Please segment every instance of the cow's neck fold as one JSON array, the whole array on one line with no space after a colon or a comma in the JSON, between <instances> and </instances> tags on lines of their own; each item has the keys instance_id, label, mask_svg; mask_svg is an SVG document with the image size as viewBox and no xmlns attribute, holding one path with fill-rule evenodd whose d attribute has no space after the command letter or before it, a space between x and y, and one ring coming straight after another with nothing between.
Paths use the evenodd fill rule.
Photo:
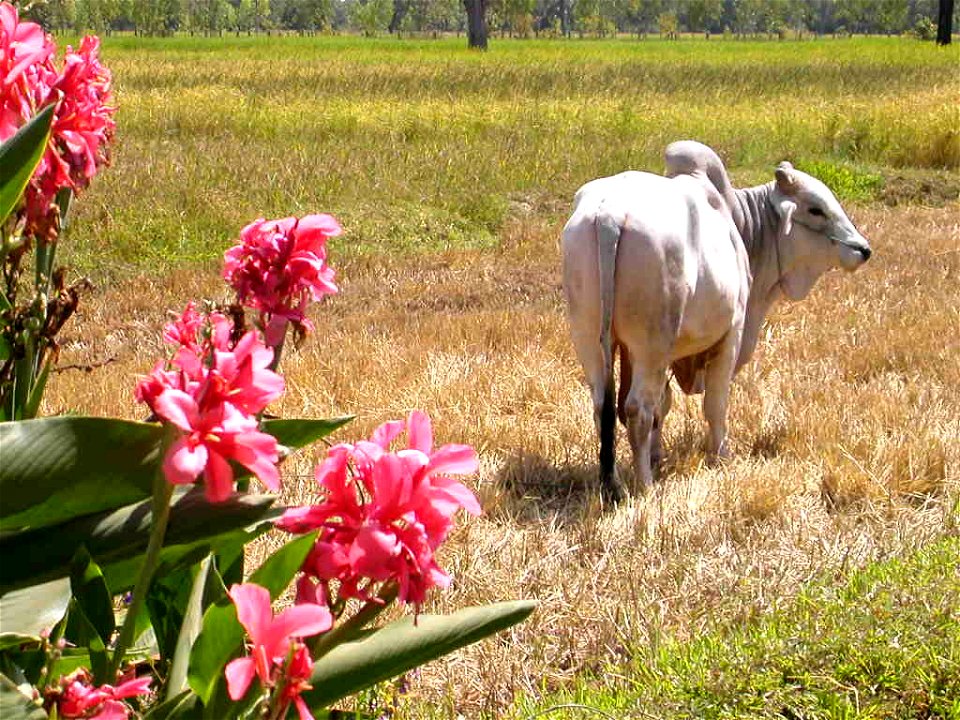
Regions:
<instances>
[{"instance_id":1,"label":"cow's neck fold","mask_svg":"<svg viewBox=\"0 0 960 720\"><path fill-rule=\"evenodd\" d=\"M737 363L738 369L750 359L756 346L763 321L771 306L778 297L782 270L779 243L779 218L770 200L775 185L771 182L760 186L734 190L734 196L739 207L742 220L734 215L736 224L748 255L752 278L740 351Z\"/></svg>"},{"instance_id":2,"label":"cow's neck fold","mask_svg":"<svg viewBox=\"0 0 960 720\"><path fill-rule=\"evenodd\" d=\"M774 188L773 182L750 188L734 189L734 195L741 211L742 221L738 223L738 228L750 261L751 270L755 278L771 254L776 254L776 238L779 227L779 220L769 200Z\"/></svg>"}]
</instances>

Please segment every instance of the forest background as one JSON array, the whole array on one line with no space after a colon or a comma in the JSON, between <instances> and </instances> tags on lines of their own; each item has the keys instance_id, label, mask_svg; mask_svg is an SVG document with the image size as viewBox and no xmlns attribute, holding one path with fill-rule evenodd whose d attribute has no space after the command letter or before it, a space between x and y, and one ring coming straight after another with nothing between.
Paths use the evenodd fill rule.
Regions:
<instances>
[{"instance_id":1,"label":"forest background","mask_svg":"<svg viewBox=\"0 0 960 720\"><path fill-rule=\"evenodd\" d=\"M484 9L491 34L514 37L611 36L625 32L643 38L650 34L674 38L685 32L741 37L804 38L819 35L883 34L888 35L911 33L923 39L933 39L936 32L937 0L487 0ZM20 4L25 15L58 32L131 32L141 35L252 33L360 33L370 36L386 33L435 35L467 32L467 16L463 0L34 0ZM960 4L954 11L953 27L959 26Z\"/></svg>"}]
</instances>

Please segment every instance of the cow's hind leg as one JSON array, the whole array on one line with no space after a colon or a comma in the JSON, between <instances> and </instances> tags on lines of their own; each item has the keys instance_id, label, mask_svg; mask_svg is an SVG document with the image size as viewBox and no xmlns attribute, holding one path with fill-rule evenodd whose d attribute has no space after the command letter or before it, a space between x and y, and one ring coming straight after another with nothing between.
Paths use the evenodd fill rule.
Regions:
<instances>
[{"instance_id":1,"label":"cow's hind leg","mask_svg":"<svg viewBox=\"0 0 960 720\"><path fill-rule=\"evenodd\" d=\"M613 376L606 377L602 349L594 334L589 332L589 328L585 331L578 331L581 325L574 323L573 338L578 357L584 370L586 381L590 390L595 426L600 443L600 474L601 492L606 501L618 503L626 496L623 486L617 475L615 464L615 414L617 410Z\"/></svg>"},{"instance_id":2,"label":"cow's hind leg","mask_svg":"<svg viewBox=\"0 0 960 720\"><path fill-rule=\"evenodd\" d=\"M644 493L651 488L653 483L652 460L652 449L659 432L655 429L656 419L659 414L665 374L663 369L648 370L634 360L634 370L630 388L624 408L627 419L627 428L633 454L635 482Z\"/></svg>"},{"instance_id":3,"label":"cow's hind leg","mask_svg":"<svg viewBox=\"0 0 960 720\"><path fill-rule=\"evenodd\" d=\"M662 431L665 419L672 406L672 394L669 381L668 379L664 384L659 406L655 414L652 433L651 448L651 465L653 469L657 469L661 462L664 455L662 441Z\"/></svg>"},{"instance_id":4,"label":"cow's hind leg","mask_svg":"<svg viewBox=\"0 0 960 720\"><path fill-rule=\"evenodd\" d=\"M726 442L728 401L740 339L740 330L736 328L731 330L721 343L716 352L706 364L704 376L704 386L703 409L708 426L707 445L707 460L711 463L729 455Z\"/></svg>"},{"instance_id":5,"label":"cow's hind leg","mask_svg":"<svg viewBox=\"0 0 960 720\"><path fill-rule=\"evenodd\" d=\"M632 368L629 354L624 346L618 344L619 354L620 379L617 396L617 411L620 422L627 427L627 418L625 410L626 401L631 387L632 379Z\"/></svg>"}]
</instances>

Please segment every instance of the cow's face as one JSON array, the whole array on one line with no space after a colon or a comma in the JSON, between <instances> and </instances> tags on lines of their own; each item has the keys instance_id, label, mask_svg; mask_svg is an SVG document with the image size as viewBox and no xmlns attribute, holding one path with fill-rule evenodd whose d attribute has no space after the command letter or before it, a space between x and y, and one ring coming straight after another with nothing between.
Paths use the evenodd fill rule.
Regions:
<instances>
[{"instance_id":1,"label":"cow's face","mask_svg":"<svg viewBox=\"0 0 960 720\"><path fill-rule=\"evenodd\" d=\"M772 199L780 220L779 232L781 275L780 284L787 296L795 300L805 297L821 274L830 269L839 267L852 272L860 267L871 255L870 243L859 232L850 220L831 191L817 179L793 168L791 164L784 161L775 171L776 183Z\"/></svg>"}]
</instances>

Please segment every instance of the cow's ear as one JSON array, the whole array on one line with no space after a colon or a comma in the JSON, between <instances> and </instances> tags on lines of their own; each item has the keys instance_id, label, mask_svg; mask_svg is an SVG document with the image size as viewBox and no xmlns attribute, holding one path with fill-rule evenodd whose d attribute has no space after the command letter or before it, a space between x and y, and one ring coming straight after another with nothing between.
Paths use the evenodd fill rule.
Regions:
<instances>
[{"instance_id":1,"label":"cow's ear","mask_svg":"<svg viewBox=\"0 0 960 720\"><path fill-rule=\"evenodd\" d=\"M775 175L777 188L783 195L794 195L797 189L797 182L795 174L793 172L793 167L791 163L784 161L779 164L775 170Z\"/></svg>"},{"instance_id":2,"label":"cow's ear","mask_svg":"<svg viewBox=\"0 0 960 720\"><path fill-rule=\"evenodd\" d=\"M792 217L798 205L786 197L782 197L776 204L777 213L781 220L780 229L782 235L788 235L792 230Z\"/></svg>"}]
</instances>

